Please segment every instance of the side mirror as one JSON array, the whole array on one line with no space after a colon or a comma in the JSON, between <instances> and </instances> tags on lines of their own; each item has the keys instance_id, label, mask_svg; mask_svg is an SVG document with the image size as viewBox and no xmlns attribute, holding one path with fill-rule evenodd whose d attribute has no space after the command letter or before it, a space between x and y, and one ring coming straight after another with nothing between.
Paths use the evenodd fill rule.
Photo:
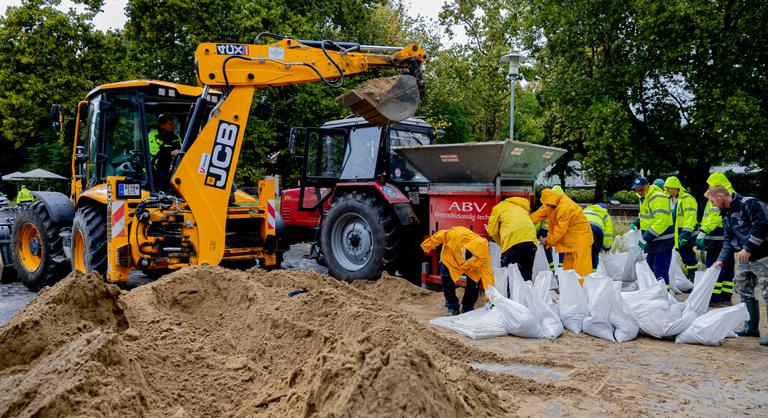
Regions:
<instances>
[{"instance_id":1,"label":"side mirror","mask_svg":"<svg viewBox=\"0 0 768 418\"><path fill-rule=\"evenodd\" d=\"M87 157L85 154L85 150L84 146L78 146L76 147L75 158L75 164L83 164L87 162Z\"/></svg>"},{"instance_id":2,"label":"side mirror","mask_svg":"<svg viewBox=\"0 0 768 418\"><path fill-rule=\"evenodd\" d=\"M299 143L299 137L305 134L305 128L297 128L295 127L290 129L289 136L289 151L292 158L302 159L305 156L303 155L304 149L299 149L297 155L297 147L302 147L302 143Z\"/></svg>"},{"instance_id":3,"label":"side mirror","mask_svg":"<svg viewBox=\"0 0 768 418\"><path fill-rule=\"evenodd\" d=\"M51 107L50 117L53 131L55 132L59 132L63 131L64 127L64 117L61 105L59 104L53 104Z\"/></svg>"},{"instance_id":4,"label":"side mirror","mask_svg":"<svg viewBox=\"0 0 768 418\"><path fill-rule=\"evenodd\" d=\"M289 149L291 156L295 155L296 142L296 138L297 132L296 128L291 128L289 132Z\"/></svg>"}]
</instances>

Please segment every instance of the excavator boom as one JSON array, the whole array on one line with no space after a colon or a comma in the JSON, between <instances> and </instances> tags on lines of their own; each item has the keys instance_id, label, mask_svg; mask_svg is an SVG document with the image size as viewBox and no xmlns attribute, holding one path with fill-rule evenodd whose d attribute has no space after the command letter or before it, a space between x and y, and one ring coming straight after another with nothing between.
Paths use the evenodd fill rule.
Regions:
<instances>
[{"instance_id":1,"label":"excavator boom","mask_svg":"<svg viewBox=\"0 0 768 418\"><path fill-rule=\"evenodd\" d=\"M255 89L315 82L323 82L332 87L340 87L345 77L378 69L401 69L409 75L396 76L394 82L369 82L360 89L339 97L339 101L376 124L394 123L415 114L423 81L421 77L421 65L427 59L424 51L419 45L409 45L403 48L373 47L389 53L365 53L360 46L326 41L307 41L308 45L289 37L269 45L204 43L199 45L195 53L198 82L205 90L194 110L184 139L180 156L171 183L187 203L194 215L198 237L196 250L199 264L217 264L223 257L228 202ZM205 96L209 88L221 89L224 94L206 121L202 121ZM265 233L274 235L274 225L270 224Z\"/></svg>"}]
</instances>

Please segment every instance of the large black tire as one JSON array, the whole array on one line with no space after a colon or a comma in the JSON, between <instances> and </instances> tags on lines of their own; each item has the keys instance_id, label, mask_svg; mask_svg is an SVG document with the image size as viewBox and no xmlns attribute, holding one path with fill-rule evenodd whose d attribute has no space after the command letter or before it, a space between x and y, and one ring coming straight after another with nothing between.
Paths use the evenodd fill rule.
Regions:
<instances>
[{"instance_id":1,"label":"large black tire","mask_svg":"<svg viewBox=\"0 0 768 418\"><path fill-rule=\"evenodd\" d=\"M32 291L37 291L48 285L52 285L68 272L69 266L64 255L62 239L60 235L60 230L67 222L53 223L43 203L35 202L22 208L17 212L12 229L12 247L11 256L18 276L25 286Z\"/></svg>"},{"instance_id":2,"label":"large black tire","mask_svg":"<svg viewBox=\"0 0 768 418\"><path fill-rule=\"evenodd\" d=\"M338 279L349 281L356 280L377 280L383 271L394 273L400 253L399 248L399 233L400 226L390 206L384 200L364 193L352 192L340 196L332 203L324 220L321 231L321 248L329 270L329 274Z\"/></svg>"},{"instance_id":3,"label":"large black tire","mask_svg":"<svg viewBox=\"0 0 768 418\"><path fill-rule=\"evenodd\" d=\"M72 251L71 266L72 270L85 270L84 272L89 273L95 271L106 277L107 265L107 240L106 217L106 208L98 205L94 205L78 208L73 219L72 230ZM78 244L78 240L82 240L82 244Z\"/></svg>"}]
</instances>

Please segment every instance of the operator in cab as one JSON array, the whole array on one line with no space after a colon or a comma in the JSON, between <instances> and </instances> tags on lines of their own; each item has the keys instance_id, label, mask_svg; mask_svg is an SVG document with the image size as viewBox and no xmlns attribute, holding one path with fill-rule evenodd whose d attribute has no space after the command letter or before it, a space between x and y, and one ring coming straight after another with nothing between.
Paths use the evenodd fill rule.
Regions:
<instances>
[{"instance_id":1,"label":"operator in cab","mask_svg":"<svg viewBox=\"0 0 768 418\"><path fill-rule=\"evenodd\" d=\"M182 143L181 137L175 133L175 126L173 118L169 115L165 114L161 114L158 118L158 128L150 131L148 135L149 144L149 148L152 164L157 180L156 184L161 188L166 187L170 182L170 170L173 159L180 151Z\"/></svg>"}]
</instances>

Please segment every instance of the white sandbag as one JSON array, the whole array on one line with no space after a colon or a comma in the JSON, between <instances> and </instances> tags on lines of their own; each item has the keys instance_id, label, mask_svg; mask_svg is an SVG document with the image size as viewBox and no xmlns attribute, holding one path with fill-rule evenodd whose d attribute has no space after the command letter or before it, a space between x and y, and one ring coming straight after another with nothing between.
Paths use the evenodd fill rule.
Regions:
<instances>
[{"instance_id":1,"label":"white sandbag","mask_svg":"<svg viewBox=\"0 0 768 418\"><path fill-rule=\"evenodd\" d=\"M524 281L522 276L516 263L514 263L507 266L507 275L508 285L510 290L509 295L509 299L520 303L520 298L516 296L520 289Z\"/></svg>"},{"instance_id":2,"label":"white sandbag","mask_svg":"<svg viewBox=\"0 0 768 418\"><path fill-rule=\"evenodd\" d=\"M535 295L548 305L552 305L551 290L551 284L554 274L550 271L541 271L534 279L533 283L533 287Z\"/></svg>"},{"instance_id":3,"label":"white sandbag","mask_svg":"<svg viewBox=\"0 0 768 418\"><path fill-rule=\"evenodd\" d=\"M543 331L544 338L554 339L560 336L563 332L564 328L558 314L536 294L534 292L531 282L524 282L520 287L517 296L521 298L518 302L530 310L538 321Z\"/></svg>"},{"instance_id":4,"label":"white sandbag","mask_svg":"<svg viewBox=\"0 0 768 418\"><path fill-rule=\"evenodd\" d=\"M496 242L490 241L489 246L491 261L491 267L495 269L501 267L501 255L502 253L501 248Z\"/></svg>"},{"instance_id":5,"label":"white sandbag","mask_svg":"<svg viewBox=\"0 0 768 418\"><path fill-rule=\"evenodd\" d=\"M669 271L669 275L671 288L676 294L687 292L693 288L693 283L686 277L678 260L678 251L673 248Z\"/></svg>"},{"instance_id":6,"label":"white sandbag","mask_svg":"<svg viewBox=\"0 0 768 418\"><path fill-rule=\"evenodd\" d=\"M567 270L559 274L560 289L559 308L560 319L565 328L577 334L582 331L584 318L589 314L587 298L583 288L579 283L580 276L573 270Z\"/></svg>"},{"instance_id":7,"label":"white sandbag","mask_svg":"<svg viewBox=\"0 0 768 418\"><path fill-rule=\"evenodd\" d=\"M517 336L527 338L545 338L546 334L535 314L528 307L504 297L492 286L489 287L488 295L494 310L500 313L507 333ZM526 293L524 290L517 293ZM529 293L531 298L534 296Z\"/></svg>"},{"instance_id":8,"label":"white sandbag","mask_svg":"<svg viewBox=\"0 0 768 418\"><path fill-rule=\"evenodd\" d=\"M620 277L622 281L627 282L633 282L637 280L636 268L635 266L637 262L644 261L643 252L641 248L635 245L629 247L625 261L623 270Z\"/></svg>"},{"instance_id":9,"label":"white sandbag","mask_svg":"<svg viewBox=\"0 0 768 418\"><path fill-rule=\"evenodd\" d=\"M508 334L506 325L505 325L503 312L495 309L489 309L484 307L460 315L443 317L432 319L429 323L432 325L448 329L466 336L474 340L503 336Z\"/></svg>"},{"instance_id":10,"label":"white sandbag","mask_svg":"<svg viewBox=\"0 0 768 418\"><path fill-rule=\"evenodd\" d=\"M504 268L493 268L494 283L494 287L505 297L509 298L510 294L509 295L508 276L508 270L505 266Z\"/></svg>"},{"instance_id":11,"label":"white sandbag","mask_svg":"<svg viewBox=\"0 0 768 418\"><path fill-rule=\"evenodd\" d=\"M631 282L622 282L622 292L630 292L635 291L639 289L637 282L638 281L635 281Z\"/></svg>"},{"instance_id":12,"label":"white sandbag","mask_svg":"<svg viewBox=\"0 0 768 418\"><path fill-rule=\"evenodd\" d=\"M732 335L734 328L740 323L749 319L749 314L744 303L729 307L715 309L699 317L693 322L691 326L678 335L674 342L681 343L711 345L718 345L726 338Z\"/></svg>"},{"instance_id":13,"label":"white sandbag","mask_svg":"<svg viewBox=\"0 0 768 418\"><path fill-rule=\"evenodd\" d=\"M699 315L692 311L682 311L675 309L671 309L666 311L650 311L642 312L638 320L641 330L646 334L658 338L664 338L673 337L679 334L689 327Z\"/></svg>"},{"instance_id":14,"label":"white sandbag","mask_svg":"<svg viewBox=\"0 0 768 418\"><path fill-rule=\"evenodd\" d=\"M545 248L541 245L537 245L537 249L534 260L533 264L532 273L532 277L536 277L540 272L545 271L551 271L549 267L549 263L546 257Z\"/></svg>"},{"instance_id":15,"label":"white sandbag","mask_svg":"<svg viewBox=\"0 0 768 418\"><path fill-rule=\"evenodd\" d=\"M632 312L635 313L643 311L668 310L670 305L667 296L667 292L663 282L658 281L650 287L630 292L622 292L621 296Z\"/></svg>"},{"instance_id":16,"label":"white sandbag","mask_svg":"<svg viewBox=\"0 0 768 418\"><path fill-rule=\"evenodd\" d=\"M600 254L599 257L598 271L601 272L614 280L621 280L624 269L629 253L620 253L614 254L610 253Z\"/></svg>"},{"instance_id":17,"label":"white sandbag","mask_svg":"<svg viewBox=\"0 0 768 418\"><path fill-rule=\"evenodd\" d=\"M611 341L615 341L614 333L615 328L609 321L610 311L613 304L612 297L613 290L612 281L609 277L595 273L592 273L584 279L584 289L587 297L589 313L584 319L583 326L583 331L588 334Z\"/></svg>"},{"instance_id":18,"label":"white sandbag","mask_svg":"<svg viewBox=\"0 0 768 418\"><path fill-rule=\"evenodd\" d=\"M658 281L658 280L650 267L644 259L635 263L636 275L639 289L645 289L654 286Z\"/></svg>"},{"instance_id":19,"label":"white sandbag","mask_svg":"<svg viewBox=\"0 0 768 418\"><path fill-rule=\"evenodd\" d=\"M720 273L720 268L709 267L701 276L697 275L692 292L691 293L685 303L688 309L695 311L699 316L707 313L710 300L712 293Z\"/></svg>"},{"instance_id":20,"label":"white sandbag","mask_svg":"<svg viewBox=\"0 0 768 418\"><path fill-rule=\"evenodd\" d=\"M613 282L612 304L608 319L610 323L614 326L614 339L618 342L626 342L635 339L639 332L639 325L633 316L629 308L621 295L622 282Z\"/></svg>"}]
</instances>

